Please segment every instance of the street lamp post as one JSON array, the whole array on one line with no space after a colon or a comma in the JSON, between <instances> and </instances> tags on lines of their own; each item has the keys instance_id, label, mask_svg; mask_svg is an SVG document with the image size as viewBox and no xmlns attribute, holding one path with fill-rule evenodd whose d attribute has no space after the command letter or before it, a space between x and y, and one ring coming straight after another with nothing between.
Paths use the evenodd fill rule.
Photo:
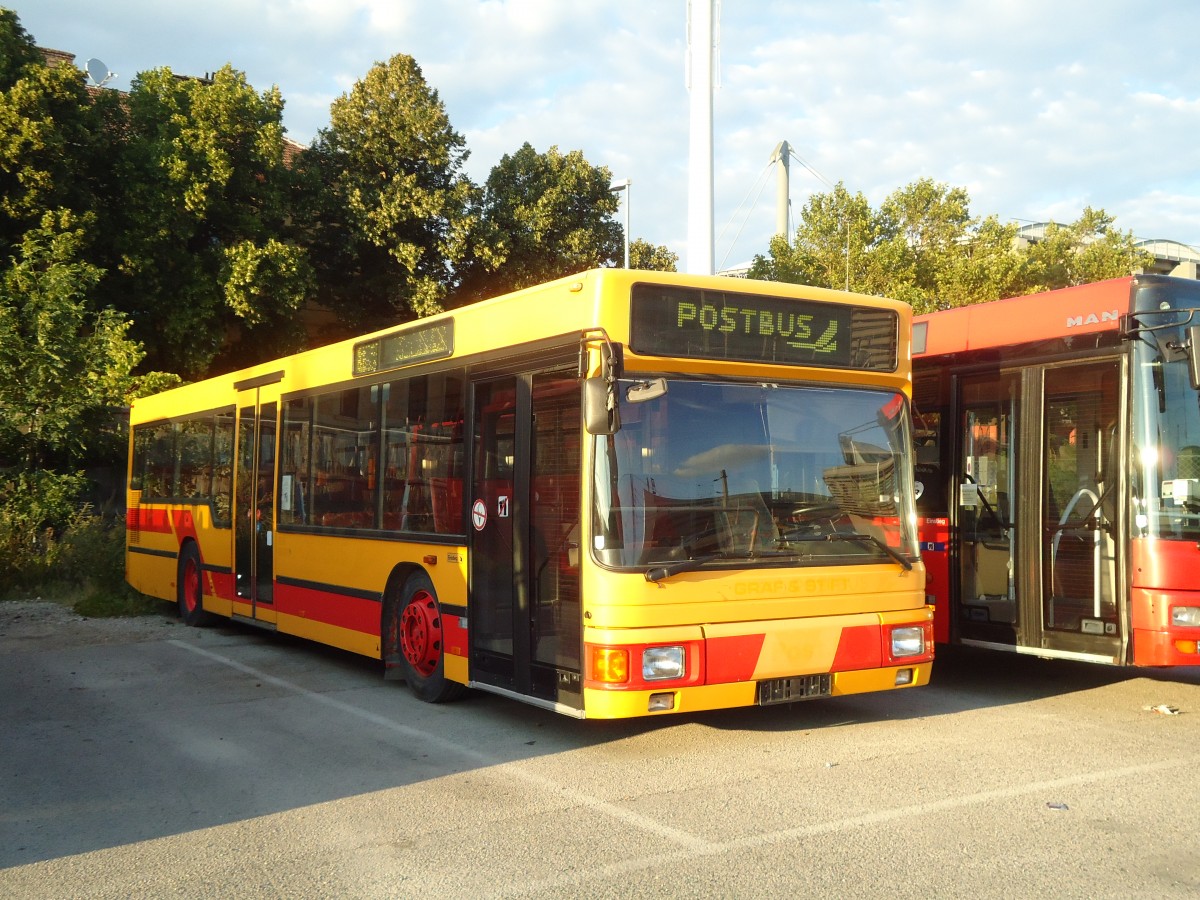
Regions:
<instances>
[{"instance_id":1,"label":"street lamp post","mask_svg":"<svg viewBox=\"0 0 1200 900\"><path fill-rule=\"evenodd\" d=\"M625 192L624 252L624 268L630 269L630 237L629 233L630 221L631 189L631 179L625 179L611 184L610 191L615 192Z\"/></svg>"}]
</instances>

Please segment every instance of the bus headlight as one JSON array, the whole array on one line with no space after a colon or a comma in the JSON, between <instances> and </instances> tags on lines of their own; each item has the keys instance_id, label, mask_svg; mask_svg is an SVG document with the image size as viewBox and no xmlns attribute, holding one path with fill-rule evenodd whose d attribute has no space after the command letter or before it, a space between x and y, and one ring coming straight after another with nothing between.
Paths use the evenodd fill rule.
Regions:
<instances>
[{"instance_id":1,"label":"bus headlight","mask_svg":"<svg viewBox=\"0 0 1200 900\"><path fill-rule=\"evenodd\" d=\"M663 646L659 647L649 647L644 650L642 656L642 678L646 681L657 681L681 678L686 675L685 657L685 648L681 646Z\"/></svg>"},{"instance_id":2,"label":"bus headlight","mask_svg":"<svg viewBox=\"0 0 1200 900\"><path fill-rule=\"evenodd\" d=\"M907 626L891 629L891 656L896 659L925 655L925 630L923 626Z\"/></svg>"},{"instance_id":3,"label":"bus headlight","mask_svg":"<svg viewBox=\"0 0 1200 900\"><path fill-rule=\"evenodd\" d=\"M1171 623L1173 627L1200 627L1200 607L1190 606L1178 606L1172 608L1171 615Z\"/></svg>"}]
</instances>

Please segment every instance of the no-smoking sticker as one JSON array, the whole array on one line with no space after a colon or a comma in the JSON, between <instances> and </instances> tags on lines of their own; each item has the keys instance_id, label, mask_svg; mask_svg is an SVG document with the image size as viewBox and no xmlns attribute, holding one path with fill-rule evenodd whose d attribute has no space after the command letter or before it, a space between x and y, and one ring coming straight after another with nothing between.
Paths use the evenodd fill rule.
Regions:
<instances>
[{"instance_id":1,"label":"no-smoking sticker","mask_svg":"<svg viewBox=\"0 0 1200 900\"><path fill-rule=\"evenodd\" d=\"M487 508L485 503L482 499L478 499L472 504L471 514L472 524L476 531L482 531L487 523Z\"/></svg>"}]
</instances>

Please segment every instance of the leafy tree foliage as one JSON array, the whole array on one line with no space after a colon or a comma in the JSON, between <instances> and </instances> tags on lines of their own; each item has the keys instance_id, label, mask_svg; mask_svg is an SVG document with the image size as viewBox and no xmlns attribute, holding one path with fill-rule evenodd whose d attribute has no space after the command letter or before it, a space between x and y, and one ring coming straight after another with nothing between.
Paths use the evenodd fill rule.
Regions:
<instances>
[{"instance_id":1,"label":"leafy tree foliage","mask_svg":"<svg viewBox=\"0 0 1200 900\"><path fill-rule=\"evenodd\" d=\"M634 269L673 272L677 271L678 255L662 245L654 245L644 239L634 239L630 245L630 267Z\"/></svg>"},{"instance_id":2,"label":"leafy tree foliage","mask_svg":"<svg viewBox=\"0 0 1200 900\"><path fill-rule=\"evenodd\" d=\"M33 40L21 25L15 11L0 6L0 90L7 90L22 77L27 66L42 64L42 56Z\"/></svg>"},{"instance_id":3,"label":"leafy tree foliage","mask_svg":"<svg viewBox=\"0 0 1200 900\"><path fill-rule=\"evenodd\" d=\"M611 190L611 174L607 167L590 165L579 150L562 154L556 146L541 154L528 143L512 154L505 155L491 171L484 188L477 232L485 236L475 247L488 246L489 254L469 267L455 300L463 302L527 287L587 269L616 264L623 259L623 231L614 218L620 201Z\"/></svg>"},{"instance_id":4,"label":"leafy tree foliage","mask_svg":"<svg viewBox=\"0 0 1200 900\"><path fill-rule=\"evenodd\" d=\"M352 90L332 103L330 127L321 131L303 162L298 215L320 279L320 301L353 329L382 326L440 310L458 264L465 256L474 224L470 213L477 191L461 170L467 156L464 139L452 127L436 91L429 87L413 57L401 54L374 66Z\"/></svg>"},{"instance_id":5,"label":"leafy tree foliage","mask_svg":"<svg viewBox=\"0 0 1200 900\"><path fill-rule=\"evenodd\" d=\"M1043 239L1032 245L1028 250L1030 291L1062 286L1082 284L1127 275L1136 269L1149 266L1153 260L1150 254L1136 248L1133 233L1119 231L1113 227L1115 218L1101 209L1097 210L1089 206L1085 208L1079 219L1065 226L1050 223Z\"/></svg>"},{"instance_id":6,"label":"leafy tree foliage","mask_svg":"<svg viewBox=\"0 0 1200 900\"><path fill-rule=\"evenodd\" d=\"M913 305L919 311L956 307L994 300L1030 292L1027 274L1028 264L1027 255L1016 250L1018 227L1015 223L1003 224L994 216L989 216L968 229L968 235L958 247L958 253L949 256L946 267L937 278L935 296Z\"/></svg>"},{"instance_id":7,"label":"leafy tree foliage","mask_svg":"<svg viewBox=\"0 0 1200 900\"><path fill-rule=\"evenodd\" d=\"M127 118L118 150L121 193L117 201L106 205L105 233L113 236L102 298L134 320L134 335L150 349L150 364L194 377L208 374L231 332L243 331L243 339L219 367L248 363L299 345L293 314L307 295L312 278L305 249L283 238L290 189L289 174L283 162L282 100L276 88L257 95L241 73L226 65L209 80L178 78L166 67L137 76L126 102Z\"/></svg>"},{"instance_id":8,"label":"leafy tree foliage","mask_svg":"<svg viewBox=\"0 0 1200 900\"><path fill-rule=\"evenodd\" d=\"M872 273L865 265L871 261L865 251L880 242L882 223L862 193L851 195L840 181L830 193L812 195L802 208L799 226L792 244L777 236L771 240L768 256L756 256L749 272L749 277L831 287L863 289L872 278Z\"/></svg>"},{"instance_id":9,"label":"leafy tree foliage","mask_svg":"<svg viewBox=\"0 0 1200 900\"><path fill-rule=\"evenodd\" d=\"M112 413L135 394L167 386L174 379L157 373L136 378L133 373L144 356L141 346L128 337L130 322L121 312L96 304L105 271L100 262L105 234L97 227L97 213L119 201L113 136L123 134L124 124L116 92L102 92L95 98L85 89L81 72L65 64L51 69L12 12L0 9L0 570L23 571L27 563L45 567L54 563L46 528L60 528L78 516L79 495L87 483L78 470L119 458L125 450Z\"/></svg>"},{"instance_id":10,"label":"leafy tree foliage","mask_svg":"<svg viewBox=\"0 0 1200 900\"><path fill-rule=\"evenodd\" d=\"M92 160L103 156L97 135L97 123L79 71L65 66L52 69L43 64L28 62L0 95L0 259L7 259L18 246L27 228L36 227L47 210L72 209L82 213L94 206Z\"/></svg>"},{"instance_id":11,"label":"leafy tree foliage","mask_svg":"<svg viewBox=\"0 0 1200 900\"><path fill-rule=\"evenodd\" d=\"M1079 220L1067 226L1049 225L1044 239L1023 248L1017 248L1018 226L1002 224L993 216L981 220L970 215L967 191L922 179L891 194L876 211L861 194L851 195L840 182L830 193L813 195L802 210L801 223L791 244L778 237L772 241L769 255L756 257L749 276L852 290L895 297L911 304L917 313L1080 284L1128 274L1149 266L1153 258L1135 247L1132 233L1113 230L1113 218L1101 210L1085 209Z\"/></svg>"},{"instance_id":12,"label":"leafy tree foliage","mask_svg":"<svg viewBox=\"0 0 1200 900\"><path fill-rule=\"evenodd\" d=\"M98 268L82 259L87 223L68 212L46 214L40 226L27 232L17 257L0 282L0 410L0 457L25 470L70 467L83 461L90 440L111 407L125 405L139 383L133 372L144 356L139 345L127 338L129 323L114 309L93 310L88 296L102 276Z\"/></svg>"}]
</instances>

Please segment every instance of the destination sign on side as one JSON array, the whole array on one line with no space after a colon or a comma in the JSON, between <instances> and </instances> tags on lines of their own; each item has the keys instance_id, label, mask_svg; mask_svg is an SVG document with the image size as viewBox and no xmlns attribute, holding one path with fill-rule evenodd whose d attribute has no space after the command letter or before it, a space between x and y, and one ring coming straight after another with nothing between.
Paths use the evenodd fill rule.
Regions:
<instances>
[{"instance_id":1,"label":"destination sign on side","mask_svg":"<svg viewBox=\"0 0 1200 900\"><path fill-rule=\"evenodd\" d=\"M453 321L449 320L419 326L358 343L354 345L353 375L358 376L393 369L421 361L449 356L453 351Z\"/></svg>"}]
</instances>

